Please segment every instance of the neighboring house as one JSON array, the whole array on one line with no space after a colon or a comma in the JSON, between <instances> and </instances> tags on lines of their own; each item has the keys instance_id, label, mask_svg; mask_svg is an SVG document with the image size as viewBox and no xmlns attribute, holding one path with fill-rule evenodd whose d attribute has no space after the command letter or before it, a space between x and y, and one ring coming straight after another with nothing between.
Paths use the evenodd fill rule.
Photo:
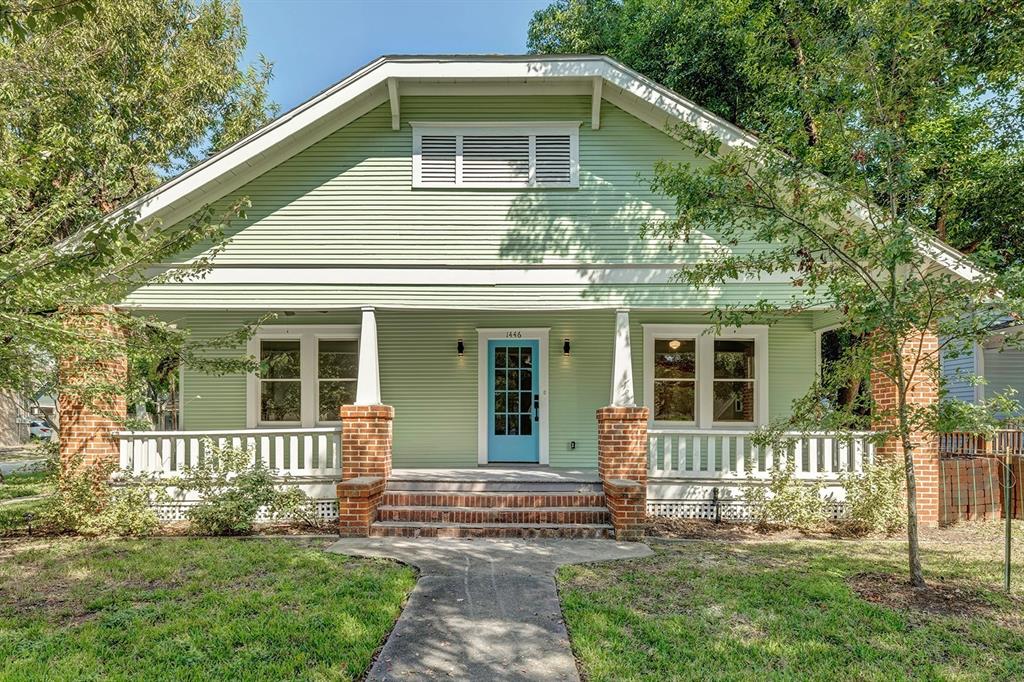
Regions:
<instances>
[{"instance_id":1,"label":"neighboring house","mask_svg":"<svg viewBox=\"0 0 1024 682\"><path fill-rule=\"evenodd\" d=\"M0 447L18 445L29 441L29 410L28 403L22 395L9 391L0 391Z\"/></svg>"},{"instance_id":2,"label":"neighboring house","mask_svg":"<svg viewBox=\"0 0 1024 682\"><path fill-rule=\"evenodd\" d=\"M1024 403L1024 351L1015 343L1007 343L1008 339L1024 332L1024 327L1017 323L1007 322L993 329L992 333L984 343L975 344L965 353L957 353L955 358L952 353L942 353L942 373L949 396L968 403L978 403L1009 390L1015 391L1014 399Z\"/></svg>"},{"instance_id":3,"label":"neighboring house","mask_svg":"<svg viewBox=\"0 0 1024 682\"><path fill-rule=\"evenodd\" d=\"M184 367L180 383L181 432L123 435L123 464L172 472L195 458L202 435L253 445L267 462L308 482L326 515L336 509L333 485L342 469L374 473L380 449L394 468L384 506L373 517L379 533L439 533L470 518L458 510L410 511L401 491L488 490L503 476L515 491L600 492L598 410L608 405L649 407L650 461L645 436L627 446L643 452L615 477L636 480L651 475L650 510L685 515L744 514L736 493L748 470L763 479L772 455L754 448L747 436L756 426L787 415L792 403L815 378L820 331L833 321L825 309L787 317L771 327L755 325L706 334L713 305L790 297L789 277L765 277L698 289L671 281L676 272L724 246L710 233L673 246L638 236L645 222L673 216L673 202L648 187L656 161L703 162L665 130L683 120L715 133L727 144L755 144L754 137L606 57L476 56L470 57L386 57L375 61L239 143L175 178L128 208L173 226L207 204L221 209L246 196L252 205L230 228L230 241L203 280L142 286L123 302L126 307L172 320L204 339L225 334L270 312L279 313L243 348L266 363L262 375L209 376ZM862 441L847 443L823 436L797 446L798 476L834 484L840 470L856 469L871 453ZM339 405L393 406L393 432L375 431L383 411L354 421L339 440ZM559 527L573 515L560 508L529 516L538 528ZM509 519L492 515L474 516L485 531ZM503 464L546 466L511 473L487 467ZM601 533L607 517L594 511L588 530ZM180 256L180 263L204 254L201 247ZM741 252L771 247L745 242ZM363 429L367 442L349 442Z\"/></svg>"}]
</instances>

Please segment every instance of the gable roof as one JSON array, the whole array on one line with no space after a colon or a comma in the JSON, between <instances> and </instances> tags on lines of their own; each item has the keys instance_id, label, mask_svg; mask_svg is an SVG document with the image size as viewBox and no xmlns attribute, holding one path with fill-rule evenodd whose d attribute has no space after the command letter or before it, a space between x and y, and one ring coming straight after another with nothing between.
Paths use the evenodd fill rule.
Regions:
<instances>
[{"instance_id":1,"label":"gable roof","mask_svg":"<svg viewBox=\"0 0 1024 682\"><path fill-rule=\"evenodd\" d=\"M158 218L169 224L185 217L199 206L226 195L291 156L389 100L396 105L404 92L424 93L426 89L450 92L461 85L467 94L486 91L590 95L599 102L602 97L661 130L669 123L684 121L717 135L728 144L757 144L754 136L606 56L514 55L395 55L380 57L227 148L182 173L120 209L114 215L137 211L139 220Z\"/></svg>"},{"instance_id":2,"label":"gable roof","mask_svg":"<svg viewBox=\"0 0 1024 682\"><path fill-rule=\"evenodd\" d=\"M714 135L730 146L759 144L755 136L607 56L595 55L388 55L376 59L227 148L169 180L115 212L112 217L135 212L138 220L159 219L169 225L188 216L201 206L225 196L290 157L384 103L391 103L393 127L397 130L402 94L458 94L460 87L463 94L586 94L594 100L591 126L598 128L602 98L661 131L674 123L687 123ZM921 249L932 261L969 280L983 275L962 254L928 235L922 237Z\"/></svg>"}]
</instances>

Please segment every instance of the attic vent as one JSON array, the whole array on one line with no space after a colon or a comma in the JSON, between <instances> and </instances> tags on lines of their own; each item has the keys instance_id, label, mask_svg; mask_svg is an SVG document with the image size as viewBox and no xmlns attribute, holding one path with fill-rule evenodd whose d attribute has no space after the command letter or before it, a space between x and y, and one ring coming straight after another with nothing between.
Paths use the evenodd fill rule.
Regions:
<instances>
[{"instance_id":1,"label":"attic vent","mask_svg":"<svg viewBox=\"0 0 1024 682\"><path fill-rule=\"evenodd\" d=\"M454 184L456 177L456 161L457 141L455 135L425 135L422 139L422 177L425 182L441 184Z\"/></svg>"},{"instance_id":2,"label":"attic vent","mask_svg":"<svg viewBox=\"0 0 1024 682\"><path fill-rule=\"evenodd\" d=\"M483 188L578 187L578 122L569 123L521 124L413 124L414 146L413 187L470 187Z\"/></svg>"}]
</instances>

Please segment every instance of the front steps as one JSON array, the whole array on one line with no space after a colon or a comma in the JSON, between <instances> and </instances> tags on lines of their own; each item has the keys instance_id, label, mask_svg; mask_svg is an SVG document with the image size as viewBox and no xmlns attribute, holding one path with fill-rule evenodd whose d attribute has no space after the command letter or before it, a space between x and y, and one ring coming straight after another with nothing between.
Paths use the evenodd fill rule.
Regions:
<instances>
[{"instance_id":1,"label":"front steps","mask_svg":"<svg viewBox=\"0 0 1024 682\"><path fill-rule=\"evenodd\" d=\"M516 538L533 537L564 538L610 538L614 536L600 481L595 477L578 477L574 480L559 480L540 470L532 476L528 471L517 477L496 477L493 471L483 470L478 477L463 475L454 480L439 473L436 477L421 473L409 476L395 475L389 481L369 532L372 537L436 537L459 538L484 537Z\"/></svg>"}]
</instances>

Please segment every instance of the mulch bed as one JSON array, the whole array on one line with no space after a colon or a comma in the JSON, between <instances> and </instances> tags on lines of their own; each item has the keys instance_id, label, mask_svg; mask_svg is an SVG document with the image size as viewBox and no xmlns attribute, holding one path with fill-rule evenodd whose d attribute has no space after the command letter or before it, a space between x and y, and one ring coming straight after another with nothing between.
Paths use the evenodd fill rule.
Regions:
<instances>
[{"instance_id":1,"label":"mulch bed","mask_svg":"<svg viewBox=\"0 0 1024 682\"><path fill-rule=\"evenodd\" d=\"M931 580L927 586L919 588L911 585L906 576L881 573L861 573L849 577L848 582L857 595L866 601L900 611L925 613L938 616L964 618L987 617L1004 620L1007 609L998 608L982 597L980 590L969 585ZM1007 597L1023 606L1024 600L1014 597ZM1010 609L1019 613L1019 609Z\"/></svg>"}]
</instances>

